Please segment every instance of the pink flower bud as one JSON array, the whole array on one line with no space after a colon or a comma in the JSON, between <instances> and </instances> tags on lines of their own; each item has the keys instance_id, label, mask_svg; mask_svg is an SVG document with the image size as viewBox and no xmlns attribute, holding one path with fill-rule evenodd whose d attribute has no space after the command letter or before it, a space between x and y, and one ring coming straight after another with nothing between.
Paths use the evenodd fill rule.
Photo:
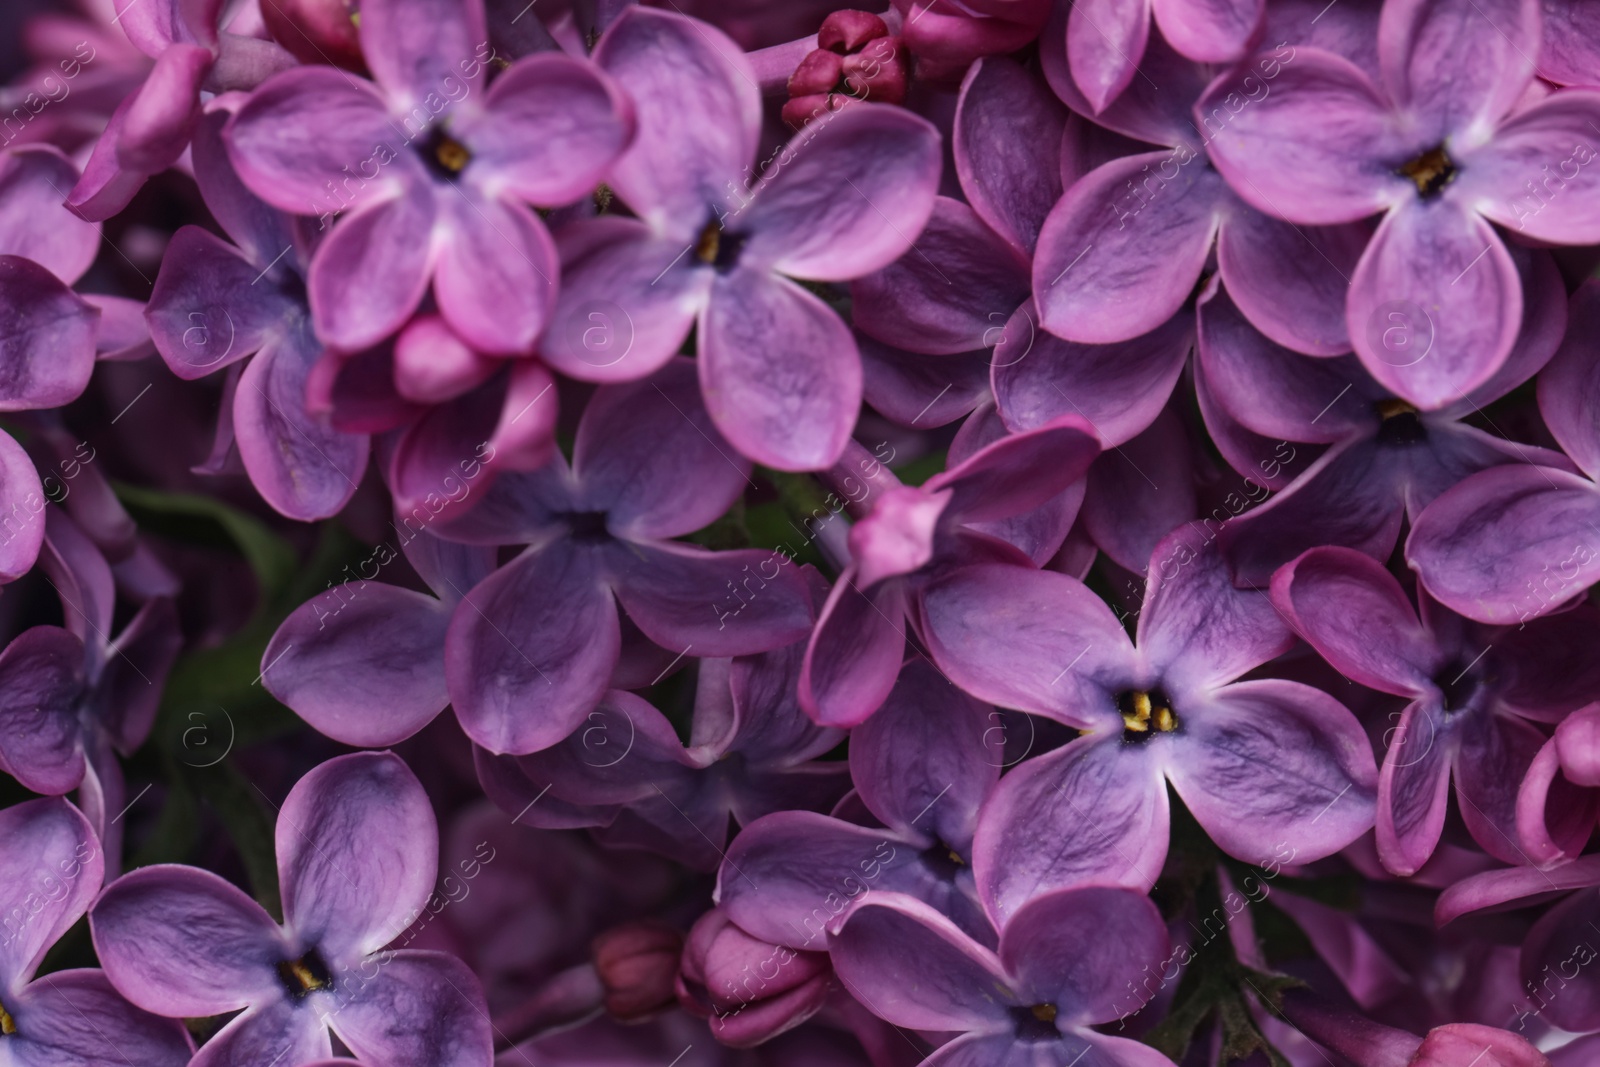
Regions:
<instances>
[{"instance_id":1,"label":"pink flower bud","mask_svg":"<svg viewBox=\"0 0 1600 1067\"><path fill-rule=\"evenodd\" d=\"M627 923L611 928L595 938L592 944L593 963L604 989L604 1006L611 1016L623 1022L641 1021L670 1007L676 999L675 984L684 942L683 934L662 923L646 920Z\"/></svg>"},{"instance_id":2,"label":"pink flower bud","mask_svg":"<svg viewBox=\"0 0 1600 1067\"><path fill-rule=\"evenodd\" d=\"M820 27L817 36L818 47L840 55L857 51L868 42L888 35L888 28L884 21L877 15L861 10L841 10L829 14Z\"/></svg>"},{"instance_id":3,"label":"pink flower bud","mask_svg":"<svg viewBox=\"0 0 1600 1067\"><path fill-rule=\"evenodd\" d=\"M720 909L713 909L701 917L690 931L677 980L678 998L688 1012L708 1019L714 1036L726 1045L743 1048L757 1045L802 1023L822 1007L830 992L832 973L827 953L796 950L755 939L731 922Z\"/></svg>"}]
</instances>

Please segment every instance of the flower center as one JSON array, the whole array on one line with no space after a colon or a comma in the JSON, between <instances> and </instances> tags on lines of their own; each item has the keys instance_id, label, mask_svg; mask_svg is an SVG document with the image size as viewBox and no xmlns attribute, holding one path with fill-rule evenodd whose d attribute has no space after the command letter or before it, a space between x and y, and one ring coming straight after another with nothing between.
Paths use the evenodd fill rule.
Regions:
<instances>
[{"instance_id":1,"label":"flower center","mask_svg":"<svg viewBox=\"0 0 1600 1067\"><path fill-rule=\"evenodd\" d=\"M746 237L742 234L725 231L719 219L713 218L705 226L698 237L694 249L697 259L723 273L736 264Z\"/></svg>"},{"instance_id":2,"label":"flower center","mask_svg":"<svg viewBox=\"0 0 1600 1067\"><path fill-rule=\"evenodd\" d=\"M1117 696L1116 704L1124 725L1123 743L1143 743L1156 733L1172 733L1179 729L1180 723L1172 708L1170 698L1160 689L1125 691Z\"/></svg>"},{"instance_id":3,"label":"flower center","mask_svg":"<svg viewBox=\"0 0 1600 1067\"><path fill-rule=\"evenodd\" d=\"M601 511L569 512L558 516L566 522L571 536L574 541L585 544L598 544L611 540L611 535L607 526L607 514Z\"/></svg>"},{"instance_id":4,"label":"flower center","mask_svg":"<svg viewBox=\"0 0 1600 1067\"><path fill-rule=\"evenodd\" d=\"M1379 444L1395 446L1407 446L1421 443L1427 439L1427 430L1414 407L1400 399L1386 399L1375 404L1376 410L1382 419L1378 434Z\"/></svg>"},{"instance_id":5,"label":"flower center","mask_svg":"<svg viewBox=\"0 0 1600 1067\"><path fill-rule=\"evenodd\" d=\"M1015 1035L1019 1041L1036 1041L1054 1040L1060 1037L1060 1032L1056 1025L1057 1009L1054 1004L1040 1003L1030 1006L1018 1006L1010 1009Z\"/></svg>"},{"instance_id":6,"label":"flower center","mask_svg":"<svg viewBox=\"0 0 1600 1067\"><path fill-rule=\"evenodd\" d=\"M329 988L332 984L332 976L317 951L311 950L298 959L281 961L277 966L277 972L284 987L293 999L301 999L316 991Z\"/></svg>"},{"instance_id":7,"label":"flower center","mask_svg":"<svg viewBox=\"0 0 1600 1067\"><path fill-rule=\"evenodd\" d=\"M1442 144L1429 149L1400 167L1396 173L1411 180L1416 186L1420 197L1426 199L1435 196L1454 178L1457 170Z\"/></svg>"},{"instance_id":8,"label":"flower center","mask_svg":"<svg viewBox=\"0 0 1600 1067\"><path fill-rule=\"evenodd\" d=\"M1460 711L1469 707L1489 680L1482 664L1482 656L1475 660L1464 662L1458 658L1451 661L1438 671L1432 680L1443 696L1443 710L1448 713Z\"/></svg>"},{"instance_id":9,"label":"flower center","mask_svg":"<svg viewBox=\"0 0 1600 1067\"><path fill-rule=\"evenodd\" d=\"M442 126L436 126L430 131L427 141L422 147L423 160L437 176L452 178L461 173L471 161L471 153L464 145L447 134Z\"/></svg>"},{"instance_id":10,"label":"flower center","mask_svg":"<svg viewBox=\"0 0 1600 1067\"><path fill-rule=\"evenodd\" d=\"M945 881L952 881L967 865L967 861L953 848L943 842L936 839L933 845L923 851L921 857L923 863L930 873Z\"/></svg>"}]
</instances>

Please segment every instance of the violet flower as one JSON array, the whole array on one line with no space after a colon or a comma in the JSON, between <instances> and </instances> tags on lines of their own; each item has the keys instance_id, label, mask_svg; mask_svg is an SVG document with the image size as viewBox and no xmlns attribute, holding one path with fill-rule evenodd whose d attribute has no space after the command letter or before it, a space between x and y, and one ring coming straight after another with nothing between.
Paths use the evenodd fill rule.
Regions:
<instances>
[{"instance_id":1,"label":"violet flower","mask_svg":"<svg viewBox=\"0 0 1600 1067\"><path fill-rule=\"evenodd\" d=\"M229 114L214 110L198 123L191 146L196 179L205 204L234 243L230 245L200 226L186 226L173 235L146 312L155 346L173 374L191 380L250 359L228 393L229 409L219 424L219 449L226 450L230 434L253 484L269 504L289 518L309 520L336 515L352 497L367 465L369 447L366 436L340 432L306 410L307 381L325 349L314 334L305 292L306 261L311 258L310 231L247 191L227 159L220 135Z\"/></svg>"},{"instance_id":2,"label":"violet flower","mask_svg":"<svg viewBox=\"0 0 1600 1067\"><path fill-rule=\"evenodd\" d=\"M1566 455L1530 455L1528 464L1484 471L1460 481L1415 518L1405 556L1431 595L1454 611L1480 621L1496 623L1524 622L1558 608L1600 580L1600 431L1593 414L1600 383L1600 354L1595 333L1600 327L1600 283L1588 281L1572 295L1569 327L1564 340L1538 381L1538 404L1546 425Z\"/></svg>"},{"instance_id":3,"label":"violet flower","mask_svg":"<svg viewBox=\"0 0 1600 1067\"><path fill-rule=\"evenodd\" d=\"M790 644L805 635L812 611L805 582L783 553L751 549L716 553L669 540L704 527L724 512L746 484L750 465L731 456L702 404L691 363L678 359L643 381L604 387L595 393L578 424L571 466L559 455L539 472L503 475L468 514L440 527L439 536L474 544L527 544L529 548L472 588L455 611L446 642L446 669L451 699L467 735L493 753L524 754L548 747L571 735L608 689L621 642L617 601L649 639L676 652L713 656L746 655Z\"/></svg>"},{"instance_id":4,"label":"violet flower","mask_svg":"<svg viewBox=\"0 0 1600 1067\"><path fill-rule=\"evenodd\" d=\"M840 743L843 731L815 726L799 708L795 687L804 646L799 643L770 652L731 660L702 658L688 743L681 742L666 716L639 696L613 690L567 738L552 747L521 757L476 754L480 778L488 795L527 826L590 827L597 838L611 847L642 848L669 856L691 869L711 871L722 861L730 833L779 812L827 810L848 788L846 765L817 759Z\"/></svg>"},{"instance_id":5,"label":"violet flower","mask_svg":"<svg viewBox=\"0 0 1600 1067\"><path fill-rule=\"evenodd\" d=\"M1476 626L1420 596L1420 619L1399 583L1376 560L1349 549L1326 547L1310 550L1274 575L1271 596L1295 630L1341 673L1357 682L1411 700L1391 731L1378 785L1377 848L1382 863L1396 874L1412 875L1431 857L1444 825L1452 776L1462 818L1473 839L1489 854L1508 863L1528 862L1517 838L1517 790L1545 739L1535 722L1555 722L1590 698L1600 684L1600 666L1594 666L1588 652L1600 638L1600 612L1575 611L1518 629Z\"/></svg>"},{"instance_id":6,"label":"violet flower","mask_svg":"<svg viewBox=\"0 0 1600 1067\"><path fill-rule=\"evenodd\" d=\"M923 1062L934 1067L1016 1063L1083 1064L1099 1067L1173 1067L1169 1059L1146 1044L1090 1029L1140 1009L1151 993L1141 978L1147 970L1162 971L1168 956L1168 936L1157 909L1144 895L1125 889L1093 886L1041 895L1020 910L1001 934L997 952L973 940L942 915L914 898L888 893L856 907L832 940L830 952L835 970L846 989L878 1016L904 1028L957 1033L957 1037Z\"/></svg>"},{"instance_id":7,"label":"violet flower","mask_svg":"<svg viewBox=\"0 0 1600 1067\"><path fill-rule=\"evenodd\" d=\"M672 13L636 6L618 18L595 48L594 61L631 93L639 118L639 137L607 174L607 182L639 218L606 217L572 224L561 233L563 282L551 329L540 348L554 368L581 380L611 382L649 375L674 355L695 327L700 379L712 421L737 451L764 465L789 470L825 469L842 454L859 410L862 374L856 344L838 313L799 283L850 280L885 266L910 248L933 208L940 167L938 134L927 121L899 107L871 104L853 105L810 124L753 175L760 124L760 94L746 58L720 31Z\"/></svg>"},{"instance_id":8,"label":"violet flower","mask_svg":"<svg viewBox=\"0 0 1600 1067\"><path fill-rule=\"evenodd\" d=\"M887 698L906 656L906 622L921 626L923 586L941 572L975 558L1003 558L1015 564L1040 566L1049 561L1066 538L1082 495L1068 489L1080 481L1100 447L1083 420L1070 415L1032 431L1005 437L997 419L985 430L982 410L969 419L975 433L959 448L952 446L952 466L920 486L902 486L892 473L863 454L856 461L877 491L863 500L871 510L848 531L850 560L834 584L810 637L800 688L801 705L820 723L846 727L860 724ZM834 473L850 471L846 461Z\"/></svg>"},{"instance_id":9,"label":"violet flower","mask_svg":"<svg viewBox=\"0 0 1600 1067\"><path fill-rule=\"evenodd\" d=\"M7 846L7 869L0 901L0 1036L8 1063L24 1067L71 1067L112 1062L130 1067L184 1067L193 1057L193 1044L181 1022L151 1014L127 1003L101 970L75 969L34 976L47 951L82 917L102 885L105 857L93 830L82 814L63 798L31 800L0 811L0 838Z\"/></svg>"},{"instance_id":10,"label":"violet flower","mask_svg":"<svg viewBox=\"0 0 1600 1067\"><path fill-rule=\"evenodd\" d=\"M1470 473L1502 465L1566 465L1560 454L1488 433L1463 421L1526 380L1551 357L1566 322L1554 266L1542 252L1528 259L1528 277L1537 279L1538 304L1527 304L1524 336L1494 378L1457 402L1433 411L1420 410L1387 390L1353 356L1313 360L1268 341L1240 314L1229 293L1220 291L1202 305L1197 387L1213 439L1238 472L1260 482L1260 462L1238 443L1236 426L1271 443L1279 455L1287 441L1327 447L1290 485L1258 508L1226 518L1217 535L1239 583L1264 588L1274 570L1309 548L1324 544L1343 545L1385 559L1397 543L1403 517L1416 522L1426 506Z\"/></svg>"},{"instance_id":11,"label":"violet flower","mask_svg":"<svg viewBox=\"0 0 1600 1067\"><path fill-rule=\"evenodd\" d=\"M734 841L719 872L716 901L734 922L754 937L800 950L825 950L831 933L851 908L884 892L908 894L937 910L977 941L992 944L993 933L978 903L972 870L972 839L980 807L997 780L1005 756L990 743L995 713L955 688L921 657L908 661L884 706L851 733L848 760L857 795L832 817L801 810L780 811L748 824Z\"/></svg>"},{"instance_id":12,"label":"violet flower","mask_svg":"<svg viewBox=\"0 0 1600 1067\"><path fill-rule=\"evenodd\" d=\"M588 193L633 134L632 115L609 79L591 64L558 53L529 56L502 70L489 42L482 0L443 4L425 0L365 0L359 30L363 54L377 84L327 66L302 66L270 78L252 93L223 131L230 156L245 185L275 208L328 221L347 212L319 247L306 280L317 335L331 346L352 351L372 346L399 328L419 305L431 280L440 311L456 333L481 352L527 354L548 319L558 272L553 242L528 203L553 208Z\"/></svg>"},{"instance_id":13,"label":"violet flower","mask_svg":"<svg viewBox=\"0 0 1600 1067\"><path fill-rule=\"evenodd\" d=\"M1523 320L1523 292L1514 261L1493 223L1543 244L1583 244L1600 240L1591 125L1600 120L1600 93L1566 89L1518 109L1532 78L1540 39L1539 0L1502 0L1484 7L1471 0L1386 2L1378 26L1379 82L1339 55L1303 46L1266 93L1235 106L1224 99L1225 86L1212 86L1195 108L1201 118L1218 115L1227 123L1211 143L1211 157L1238 195L1263 211L1299 224L1330 225L1383 214L1377 231L1351 276L1347 313L1350 342L1370 373L1388 389L1420 408L1432 410L1461 400L1493 378L1510 353ZM1401 360L1387 343L1396 329L1415 338Z\"/></svg>"},{"instance_id":14,"label":"violet flower","mask_svg":"<svg viewBox=\"0 0 1600 1067\"><path fill-rule=\"evenodd\" d=\"M1081 582L1061 574L995 563L956 568L924 593L925 635L935 662L956 684L992 704L1047 716L1084 731L1083 736L1006 774L980 816L972 857L981 900L1001 929L1028 900L1052 889L1098 881L1149 888L1159 873L1168 849L1168 782L1221 850L1245 862L1262 863L1287 847L1304 862L1337 852L1372 827L1377 771L1365 733L1346 707L1322 691L1297 682L1267 678L1236 680L1290 647L1293 638L1264 593L1235 590L1218 551L1203 527L1185 526L1165 538L1151 557L1135 645L1110 609Z\"/></svg>"},{"instance_id":15,"label":"violet flower","mask_svg":"<svg viewBox=\"0 0 1600 1067\"><path fill-rule=\"evenodd\" d=\"M52 507L47 514L42 567L61 602L65 626L41 625L26 629L0 652L0 765L31 791L58 796L81 788L80 801L110 858L103 866L116 874L123 828L115 817L125 806L125 784L118 756L128 756L143 743L152 729L166 676L182 644L172 600L158 597L143 605L118 634L112 635L115 591L111 569L96 547L62 510Z\"/></svg>"},{"instance_id":16,"label":"violet flower","mask_svg":"<svg viewBox=\"0 0 1600 1067\"><path fill-rule=\"evenodd\" d=\"M194 1063L253 1067L299 1067L331 1056L330 1028L369 1067L489 1067L493 1041L481 988L471 970L453 955L417 950L385 950L421 913L437 872L438 831L428 797L405 763L390 753L362 753L335 758L312 770L293 787L279 812L275 840L286 922L281 926L241 890L209 871L174 864L143 867L114 881L97 900L89 918L95 948L114 986L140 1008L176 1019L240 1012L203 1046Z\"/></svg>"},{"instance_id":17,"label":"violet flower","mask_svg":"<svg viewBox=\"0 0 1600 1067\"><path fill-rule=\"evenodd\" d=\"M381 568L395 559L395 549L385 541L359 566L357 577L308 600L285 619L262 654L262 681L268 690L321 734L352 746L381 747L396 744L421 730L449 704L445 664L445 637L453 611L468 591L494 569L493 550L443 542L426 531L395 525L401 550L434 595L372 580Z\"/></svg>"}]
</instances>

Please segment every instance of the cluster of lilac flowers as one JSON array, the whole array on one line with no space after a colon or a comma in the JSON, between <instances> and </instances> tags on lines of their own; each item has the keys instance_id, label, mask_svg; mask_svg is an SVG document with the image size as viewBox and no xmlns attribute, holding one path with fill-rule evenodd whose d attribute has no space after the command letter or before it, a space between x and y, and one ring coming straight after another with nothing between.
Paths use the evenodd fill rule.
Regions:
<instances>
[{"instance_id":1,"label":"cluster of lilac flowers","mask_svg":"<svg viewBox=\"0 0 1600 1067\"><path fill-rule=\"evenodd\" d=\"M50 1067L1596 1067L1600 1053L1600 439L1600 5L1591 0L902 0L878 12L809 0L27 0L0 13L0 877L0 1065Z\"/></svg>"}]
</instances>

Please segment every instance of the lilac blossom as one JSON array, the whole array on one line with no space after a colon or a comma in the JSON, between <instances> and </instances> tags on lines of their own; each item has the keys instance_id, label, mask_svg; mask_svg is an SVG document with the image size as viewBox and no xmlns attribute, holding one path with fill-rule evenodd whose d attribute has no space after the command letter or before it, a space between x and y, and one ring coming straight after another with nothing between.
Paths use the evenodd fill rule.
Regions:
<instances>
[{"instance_id":1,"label":"lilac blossom","mask_svg":"<svg viewBox=\"0 0 1600 1067\"><path fill-rule=\"evenodd\" d=\"M340 432L306 410L307 381L325 351L313 331L305 293L306 262L311 258L315 234L254 196L240 181L225 153L220 134L229 114L216 110L200 120L191 147L197 183L208 208L234 243L227 243L199 226L187 226L175 233L145 313L157 349L171 371L186 380L229 368L229 409L219 421L217 451L236 447L253 484L267 501L288 517L308 520L336 514L352 497L368 461L366 436Z\"/></svg>"},{"instance_id":2,"label":"lilac blossom","mask_svg":"<svg viewBox=\"0 0 1600 1067\"><path fill-rule=\"evenodd\" d=\"M649 375L676 353L694 327L705 403L718 430L739 452L758 462L785 470L820 470L836 461L848 441L860 402L862 375L856 344L835 310L801 283L845 281L881 268L908 250L933 209L940 165L937 133L928 122L904 109L865 102L814 121L753 174L760 123L759 92L747 59L719 31L673 13L630 8L595 47L595 62L629 91L639 118L639 136L605 178L638 218L606 217L572 224L560 234L563 282L551 329L540 348L553 367L580 380L611 382Z\"/></svg>"},{"instance_id":3,"label":"lilac blossom","mask_svg":"<svg viewBox=\"0 0 1600 1067\"><path fill-rule=\"evenodd\" d=\"M1264 593L1235 590L1214 542L1192 525L1169 534L1152 555L1134 643L1107 606L1078 580L997 562L957 568L932 585L924 597L924 632L935 663L962 688L997 705L1048 716L1085 732L1075 742L1022 764L1005 776L980 815L972 857L980 898L1001 928L1031 899L1053 889L1098 881L1147 888L1155 882L1168 849L1168 782L1219 847L1245 862L1264 862L1285 844L1306 862L1336 852L1372 828L1377 771L1368 741L1352 714L1329 694L1301 683L1273 678L1237 679L1289 648L1293 636Z\"/></svg>"},{"instance_id":4,"label":"lilac blossom","mask_svg":"<svg viewBox=\"0 0 1600 1067\"><path fill-rule=\"evenodd\" d=\"M140 1008L176 1019L238 1013L202 1048L194 1063L298 1067L330 1056L329 1028L364 1063L381 1067L399 1062L426 1067L486 1067L491 1061L491 1035L479 982L462 961L441 952L385 948L419 917L437 872L438 829L425 792L405 763L391 753L345 755L316 767L291 790L278 814L276 845L285 916L282 926L240 890L209 871L177 865L147 866L117 879L96 901L90 917L95 947L113 985Z\"/></svg>"},{"instance_id":5,"label":"lilac blossom","mask_svg":"<svg viewBox=\"0 0 1600 1067\"><path fill-rule=\"evenodd\" d=\"M809 627L813 611L804 581L786 554L755 549L715 552L669 540L700 529L725 511L747 481L749 466L732 455L701 403L692 365L680 359L643 380L597 390L579 423L571 463L559 455L538 472L504 475L472 510L436 531L446 538L477 544L524 544L529 547L471 589L456 608L446 639L446 673L452 702L467 734L490 752L524 754L548 747L571 735L607 690L621 644L617 601L650 640L675 652L724 657L766 651L798 640Z\"/></svg>"},{"instance_id":6,"label":"lilac blossom","mask_svg":"<svg viewBox=\"0 0 1600 1067\"><path fill-rule=\"evenodd\" d=\"M306 282L317 336L345 351L370 347L401 327L421 302L430 282L440 310L455 332L478 350L508 355L528 353L549 318L558 273L554 245L529 203L548 208L568 203L589 192L633 134L633 116L609 79L588 62L556 54L530 55L507 67L489 43L482 0L368 0L361 6L360 46L375 83L316 64L284 71L256 88L224 130L230 156L246 187L284 212L320 217L323 226L342 215L313 257Z\"/></svg>"},{"instance_id":7,"label":"lilac blossom","mask_svg":"<svg viewBox=\"0 0 1600 1067\"><path fill-rule=\"evenodd\" d=\"M909 894L938 911L978 941L992 944L992 931L979 906L972 871L972 837L981 806L997 780L1005 756L990 743L994 713L952 686L925 659L908 661L883 707L851 734L848 760L856 794L830 817L804 810L781 811L747 825L730 847L719 874L717 901L735 923L756 937L796 949L825 950L831 933L855 905L885 892Z\"/></svg>"},{"instance_id":8,"label":"lilac blossom","mask_svg":"<svg viewBox=\"0 0 1600 1067\"><path fill-rule=\"evenodd\" d=\"M1526 861L1517 833L1518 790L1545 738L1535 723L1557 721L1586 701L1600 679L1586 652L1600 636L1600 613L1583 609L1514 629L1476 625L1442 608L1423 593L1415 610L1400 584L1372 558L1347 548L1325 547L1308 551L1273 576L1271 598L1298 633L1347 678L1410 701L1386 735L1387 747L1378 785L1377 848L1385 867L1399 874L1414 874L1431 857L1444 825L1452 777L1462 821L1481 848L1506 863ZM1582 819L1560 834L1588 833Z\"/></svg>"},{"instance_id":9,"label":"lilac blossom","mask_svg":"<svg viewBox=\"0 0 1600 1067\"><path fill-rule=\"evenodd\" d=\"M1512 350L1523 321L1524 293L1514 260L1495 225L1538 243L1589 243L1600 239L1600 215L1594 211L1595 155L1590 126L1600 118L1600 95L1583 89L1563 90L1522 106L1540 47L1539 0L1504 0L1481 6L1470 0L1399 0L1384 4L1377 31L1378 80L1339 55L1305 46L1267 94L1236 107L1225 99L1226 85L1213 85L1195 107L1200 118L1223 113L1228 121L1211 144L1211 157L1238 195L1262 211L1301 225L1335 225L1382 214L1377 230L1350 278L1347 315L1350 343L1374 379L1419 408L1433 410L1458 402L1495 377ZM1397 329L1412 337L1402 355L1389 344Z\"/></svg>"},{"instance_id":10,"label":"lilac blossom","mask_svg":"<svg viewBox=\"0 0 1600 1067\"><path fill-rule=\"evenodd\" d=\"M1160 970L1168 954L1168 937L1156 908L1145 896L1127 889L1092 887L1065 890L1038 897L1019 910L1000 937L998 951L975 941L927 904L899 894L885 894L856 907L832 941L830 953L842 983L876 1014L901 1027L958 1034L925 1062L936 1066L1022 1062L1092 1065L1096 1067L1171 1067L1171 1060L1143 1043L1090 1029L1138 1009L1151 993L1140 979L1149 968Z\"/></svg>"},{"instance_id":11,"label":"lilac blossom","mask_svg":"<svg viewBox=\"0 0 1600 1067\"><path fill-rule=\"evenodd\" d=\"M89 821L64 798L26 800L0 812L0 840L7 842L8 866L0 917L0 1026L7 1062L23 1067L59 1067L112 1062L134 1067L183 1067L192 1060L193 1044L181 1022L146 1012L124 1000L101 970L75 969L35 975L47 951L82 917L100 888L106 859Z\"/></svg>"}]
</instances>

